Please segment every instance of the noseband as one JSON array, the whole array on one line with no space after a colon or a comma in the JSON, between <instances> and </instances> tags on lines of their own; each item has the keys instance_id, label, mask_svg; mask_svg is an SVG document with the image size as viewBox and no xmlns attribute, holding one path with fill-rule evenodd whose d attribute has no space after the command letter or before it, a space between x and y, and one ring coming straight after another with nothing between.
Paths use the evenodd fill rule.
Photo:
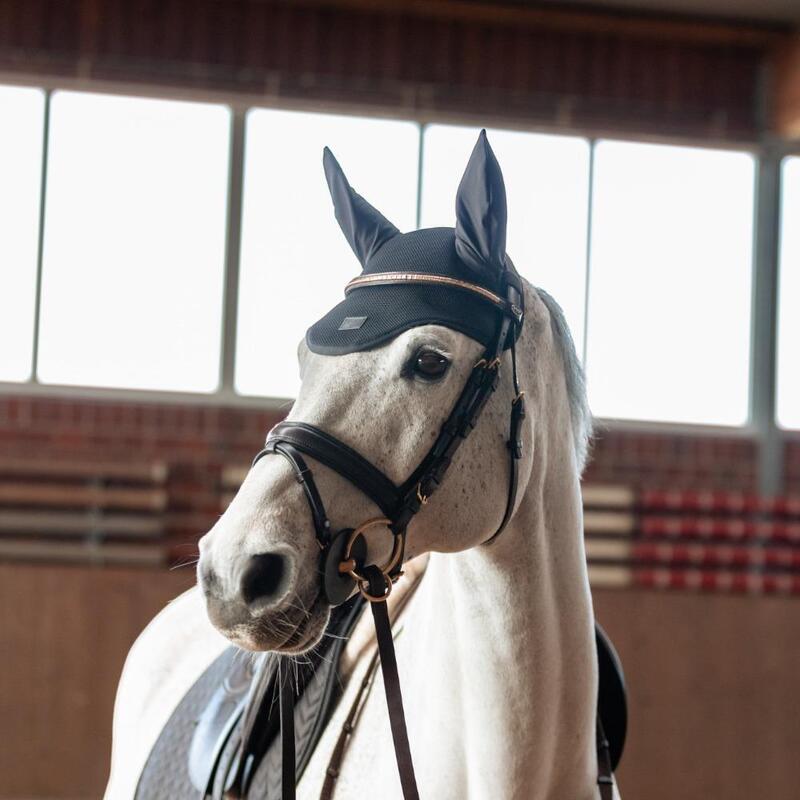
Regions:
<instances>
[{"instance_id":1,"label":"noseband","mask_svg":"<svg viewBox=\"0 0 800 800\"><path fill-rule=\"evenodd\" d=\"M454 290L467 291L485 299L498 318L495 334L473 369L459 397L430 450L405 482L398 487L380 470L352 448L316 426L301 422L286 421L275 425L252 465L268 454L278 453L289 462L306 495L321 555L324 595L332 607L342 604L357 588L370 604L374 617L393 737L404 798L418 798L405 722L390 624L385 601L402 572L407 526L439 487L459 447L479 421L480 415L499 383L499 370L504 350L511 349L514 396L511 406L508 445L510 476L505 512L498 528L486 542L494 540L506 526L514 510L518 479L517 461L522 457L521 423L525 415L524 395L518 384L515 347L525 317L522 285L515 271L507 267L503 274L502 296L465 281L449 282ZM355 528L346 528L332 534L325 507L304 454L338 473L374 502L384 516L366 520ZM371 527L386 526L394 537L392 554L383 565L366 564L367 548L364 535ZM284 736L283 800L294 798L294 745ZM434 276L415 273L382 273L379 285L406 283L429 283ZM283 682L281 692L281 725L286 735L292 713L293 693L288 680ZM347 290L358 288L356 279Z\"/></svg>"},{"instance_id":2,"label":"noseband","mask_svg":"<svg viewBox=\"0 0 800 800\"><path fill-rule=\"evenodd\" d=\"M519 390L516 366L515 346L523 321L523 297L521 284L515 273L508 271L505 285L507 299L498 305L499 297L478 286L458 281L458 288L484 296L492 294L492 306L499 312L496 333L472 371L460 395L431 448L405 482L398 486L379 469L353 449L322 429L304 422L284 421L275 426L269 433L264 447L254 459L253 466L265 455L276 453L287 459L304 490L311 512L318 544L322 552L322 569L326 599L334 607L349 598L356 584L366 597L366 580L363 575L363 532L380 524L387 526L394 537L393 556L381 569L384 584L379 599L385 599L402 568L406 531L411 520L429 500L441 483L459 447L476 425L487 402L499 384L499 372L503 351L511 348L515 398L512 403L508 446L511 470L506 508L500 526L488 541L494 539L506 526L513 512L517 488L516 461L522 457L521 423L525 415L524 393ZM323 501L303 455L313 458L342 476L374 502L384 516L363 521L356 529L347 528L332 534ZM415 277L414 273L399 273L395 283L408 283ZM391 274L381 276L381 285L392 284ZM421 275L427 281L433 276Z\"/></svg>"}]
</instances>

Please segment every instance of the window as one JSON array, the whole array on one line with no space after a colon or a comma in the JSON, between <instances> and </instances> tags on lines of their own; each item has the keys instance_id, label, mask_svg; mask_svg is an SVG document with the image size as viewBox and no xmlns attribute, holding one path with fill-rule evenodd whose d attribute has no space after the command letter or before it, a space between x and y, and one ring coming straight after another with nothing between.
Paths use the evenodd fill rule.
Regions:
<instances>
[{"instance_id":1,"label":"window","mask_svg":"<svg viewBox=\"0 0 800 800\"><path fill-rule=\"evenodd\" d=\"M792 157L784 160L782 167L782 181L779 306L778 337L777 422L784 428L800 429L800 313L799 309L800 293L800 157Z\"/></svg>"},{"instance_id":2,"label":"window","mask_svg":"<svg viewBox=\"0 0 800 800\"><path fill-rule=\"evenodd\" d=\"M31 377L39 227L41 171L43 141L44 93L37 89L0 86L0 343L0 381L23 381Z\"/></svg>"},{"instance_id":3,"label":"window","mask_svg":"<svg viewBox=\"0 0 800 800\"><path fill-rule=\"evenodd\" d=\"M224 106L66 92L57 92L51 98L48 174L44 229L39 378L48 383L209 392L218 388L228 175L230 112Z\"/></svg>"},{"instance_id":4,"label":"window","mask_svg":"<svg viewBox=\"0 0 800 800\"><path fill-rule=\"evenodd\" d=\"M62 91L52 93L48 116L45 93L35 88L0 87L0 382L34 379L53 384L210 393L219 389L227 221L231 112L226 106ZM522 275L554 296L564 309L579 354L585 358L592 410L596 417L739 426L748 420L751 277L755 162L749 153L611 141L490 129L490 141L504 170L509 206L509 252ZM300 385L295 350L307 327L342 297L344 284L361 269L336 223L321 164L322 148L330 145L355 188L402 230L454 224L456 190L479 129L368 117L253 109L247 115L243 187L234 385L239 394L281 398L294 397ZM784 160L777 405L778 424L800 429L800 324L790 301L800 295L800 228L790 222L800 216L800 156ZM38 353L34 355L38 260L41 264ZM41 198L43 162L46 166L43 207Z\"/></svg>"},{"instance_id":5,"label":"window","mask_svg":"<svg viewBox=\"0 0 800 800\"><path fill-rule=\"evenodd\" d=\"M507 193L509 218L507 250L520 274L534 284L548 291L563 307L580 356L583 341L589 170L589 143L581 138L543 135L490 129L487 134L503 171ZM475 128L433 125L426 127L424 135L421 222L423 227L454 225L456 191L479 131Z\"/></svg>"},{"instance_id":6,"label":"window","mask_svg":"<svg viewBox=\"0 0 800 800\"><path fill-rule=\"evenodd\" d=\"M596 145L590 271L587 368L590 403L596 416L691 423L738 425L747 421L749 368L754 175L754 159L747 153L605 141Z\"/></svg>"},{"instance_id":7,"label":"window","mask_svg":"<svg viewBox=\"0 0 800 800\"><path fill-rule=\"evenodd\" d=\"M415 228L419 134L417 125L407 122L259 109L249 112L247 120L235 387L242 394L295 397L299 384L296 349L308 326L343 297L344 285L362 270L336 223L322 168L322 146L330 146L353 187L403 231Z\"/></svg>"}]
</instances>

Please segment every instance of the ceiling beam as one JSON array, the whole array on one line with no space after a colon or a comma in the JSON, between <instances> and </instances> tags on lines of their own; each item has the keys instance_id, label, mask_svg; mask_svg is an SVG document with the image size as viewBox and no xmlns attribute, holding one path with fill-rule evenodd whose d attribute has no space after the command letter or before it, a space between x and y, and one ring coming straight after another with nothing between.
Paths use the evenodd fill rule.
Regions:
<instances>
[{"instance_id":1,"label":"ceiling beam","mask_svg":"<svg viewBox=\"0 0 800 800\"><path fill-rule=\"evenodd\" d=\"M773 122L776 134L785 139L800 139L800 35L796 35L777 48L773 64L774 107Z\"/></svg>"},{"instance_id":2,"label":"ceiling beam","mask_svg":"<svg viewBox=\"0 0 800 800\"><path fill-rule=\"evenodd\" d=\"M616 35L675 42L727 44L741 46L772 47L787 37L790 27L776 23L730 22L698 19L672 14L639 13L616 10L592 10L581 7L574 8L510 5L483 0L346 0L280 0L294 6L328 7L412 17L532 27L539 29Z\"/></svg>"}]
</instances>

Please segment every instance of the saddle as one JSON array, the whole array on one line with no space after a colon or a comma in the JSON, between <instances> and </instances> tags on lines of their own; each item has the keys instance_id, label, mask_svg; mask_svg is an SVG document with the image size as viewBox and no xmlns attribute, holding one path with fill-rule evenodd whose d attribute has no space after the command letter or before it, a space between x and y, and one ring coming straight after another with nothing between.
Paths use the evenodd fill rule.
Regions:
<instances>
[{"instance_id":1,"label":"saddle","mask_svg":"<svg viewBox=\"0 0 800 800\"><path fill-rule=\"evenodd\" d=\"M303 664L273 653L253 656L232 647L227 649L204 672L176 708L152 749L137 788L136 800L227 800L250 797L254 800L276 800L281 797L282 772L279 703L281 661L284 667L291 661L292 679L296 681L297 698L293 714L298 781L311 757L341 693L339 663L344 647L367 603L359 594L334 610L322 644ZM619 657L605 632L598 623L595 627L599 676L598 709L598 749L606 748L612 769L616 769L623 752L627 727L627 711L625 682Z\"/></svg>"}]
</instances>

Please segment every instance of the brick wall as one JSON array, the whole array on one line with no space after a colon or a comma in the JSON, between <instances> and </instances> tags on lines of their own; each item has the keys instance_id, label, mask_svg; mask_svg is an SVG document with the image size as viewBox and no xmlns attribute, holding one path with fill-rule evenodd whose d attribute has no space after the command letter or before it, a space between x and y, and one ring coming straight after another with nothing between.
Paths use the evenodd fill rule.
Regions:
<instances>
[{"instance_id":1,"label":"brick wall","mask_svg":"<svg viewBox=\"0 0 800 800\"><path fill-rule=\"evenodd\" d=\"M225 466L246 465L260 446L266 431L280 418L276 412L254 409L138 402L30 397L22 396L0 396L0 454L5 457L108 462L162 460L169 466L168 530L174 559L190 554L195 536L207 530L218 516L222 500L221 474ZM757 445L751 438L625 431L599 428L584 481L595 483L621 483L644 488L703 488L754 491L756 487ZM790 442L786 449L786 491L800 491L800 442Z\"/></svg>"},{"instance_id":2,"label":"brick wall","mask_svg":"<svg viewBox=\"0 0 800 800\"><path fill-rule=\"evenodd\" d=\"M159 460L165 462L169 469L167 524L172 558L180 560L192 556L196 536L205 532L219 515L221 499L221 471L227 465L247 464L258 449L267 430L279 420L277 414L257 410L165 404L7 396L0 398L0 454L4 457L90 462Z\"/></svg>"},{"instance_id":3,"label":"brick wall","mask_svg":"<svg viewBox=\"0 0 800 800\"><path fill-rule=\"evenodd\" d=\"M785 492L788 494L800 494L800 440L796 439L792 439L786 442L784 453L784 480Z\"/></svg>"},{"instance_id":4,"label":"brick wall","mask_svg":"<svg viewBox=\"0 0 800 800\"><path fill-rule=\"evenodd\" d=\"M642 488L668 489L699 488L732 490L754 492L757 487L757 443L752 439L739 436L705 435L627 432L598 427L595 434L591 459L584 477L585 482L608 483L623 483Z\"/></svg>"}]
</instances>

